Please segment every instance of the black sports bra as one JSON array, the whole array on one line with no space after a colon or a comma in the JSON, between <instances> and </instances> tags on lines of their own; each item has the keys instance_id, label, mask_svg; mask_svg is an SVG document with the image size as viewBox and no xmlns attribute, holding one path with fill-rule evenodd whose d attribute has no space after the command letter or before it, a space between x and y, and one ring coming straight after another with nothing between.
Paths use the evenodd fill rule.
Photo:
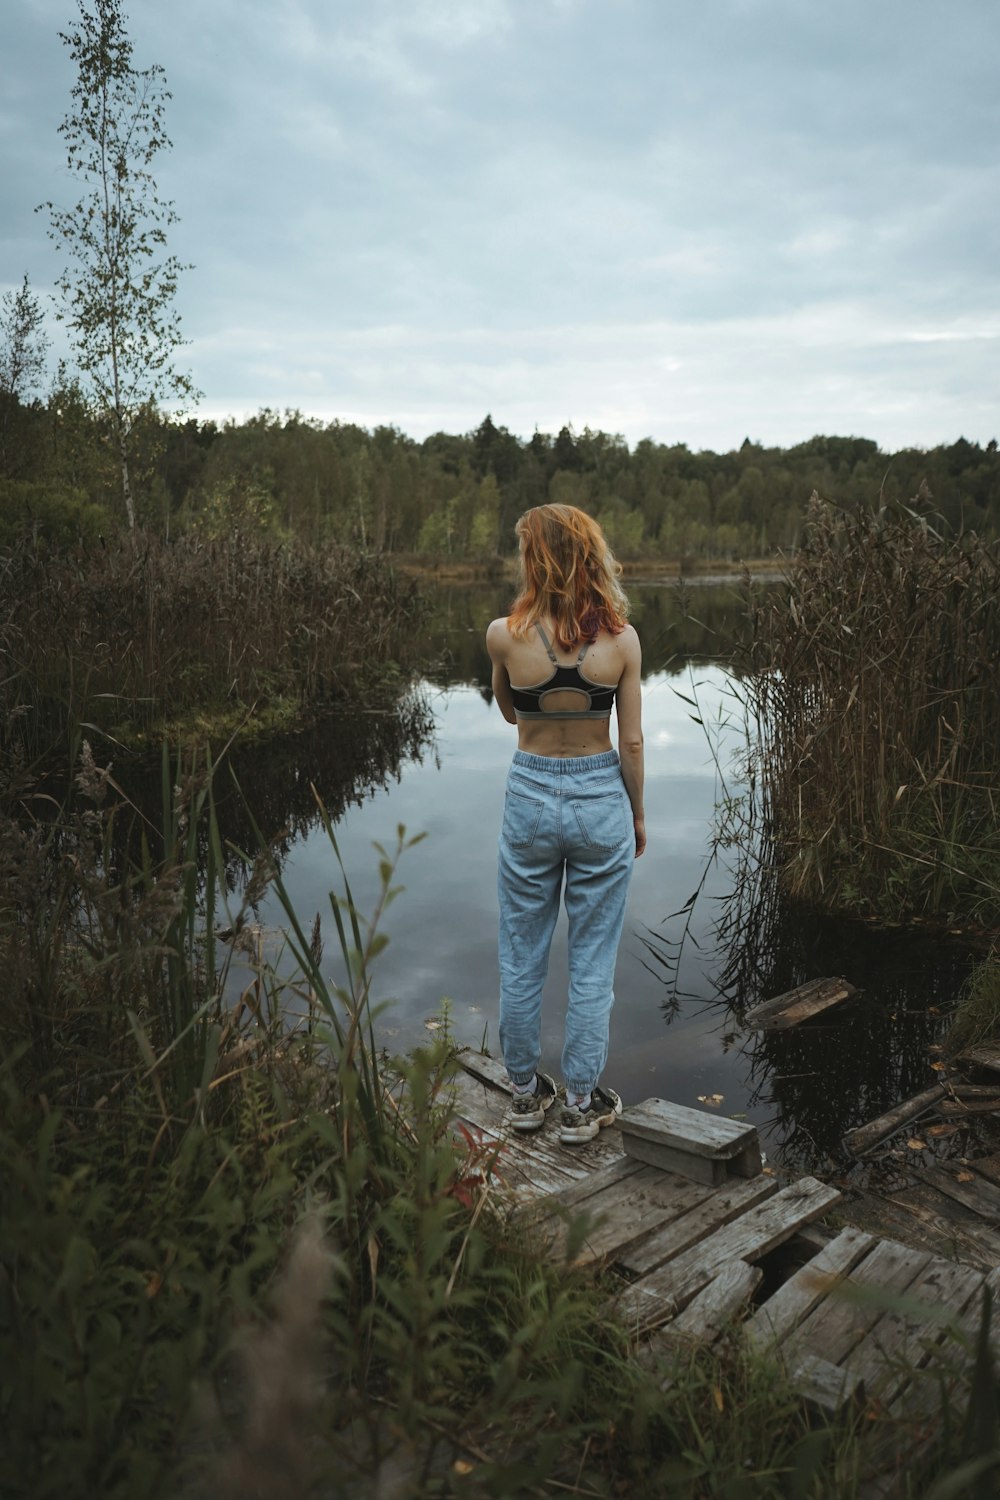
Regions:
<instances>
[{"instance_id":1,"label":"black sports bra","mask_svg":"<svg viewBox=\"0 0 1000 1500\"><path fill-rule=\"evenodd\" d=\"M534 686L518 687L511 684L511 693L516 717L521 719L609 719L618 686L595 683L583 676L579 668L591 643L585 641L573 666L569 667L559 665L551 644L541 624L536 622L535 627L555 668L551 676L544 682ZM543 699L550 693L568 689L587 695L589 707L577 710L544 710Z\"/></svg>"}]
</instances>

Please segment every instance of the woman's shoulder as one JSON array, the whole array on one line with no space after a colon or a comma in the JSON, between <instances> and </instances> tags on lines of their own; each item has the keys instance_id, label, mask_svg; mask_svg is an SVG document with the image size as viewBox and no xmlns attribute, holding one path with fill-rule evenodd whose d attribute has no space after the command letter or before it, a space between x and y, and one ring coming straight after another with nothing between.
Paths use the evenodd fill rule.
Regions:
<instances>
[{"instance_id":1,"label":"woman's shoulder","mask_svg":"<svg viewBox=\"0 0 1000 1500\"><path fill-rule=\"evenodd\" d=\"M503 650L510 645L512 638L509 630L508 617L498 617L490 622L486 632L486 639L487 647L491 650Z\"/></svg>"}]
</instances>

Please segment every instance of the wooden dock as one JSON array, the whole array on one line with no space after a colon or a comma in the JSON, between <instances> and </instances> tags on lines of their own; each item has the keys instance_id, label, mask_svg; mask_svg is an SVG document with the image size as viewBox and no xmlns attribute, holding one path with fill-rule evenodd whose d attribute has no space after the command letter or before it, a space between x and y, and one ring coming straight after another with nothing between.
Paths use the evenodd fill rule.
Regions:
<instances>
[{"instance_id":1,"label":"wooden dock","mask_svg":"<svg viewBox=\"0 0 1000 1500\"><path fill-rule=\"evenodd\" d=\"M633 1334L637 1357L649 1360L685 1341L713 1341L736 1323L756 1346L771 1349L806 1402L831 1413L857 1402L876 1402L881 1412L938 1411L942 1369L957 1379L965 1356L948 1331L976 1329L986 1287L1000 1293L1000 1271L962 1263L854 1228L826 1229L816 1224L843 1200L840 1191L808 1175L782 1186L761 1164L752 1127L658 1101L643 1101L586 1146L563 1147L551 1121L540 1132L520 1136L505 1129L510 1087L500 1062L462 1052L454 1102L470 1138L489 1150L491 1183L545 1252L587 1270L611 1272L613 1308ZM657 1116L662 1122L666 1166L653 1164ZM865 1494L889 1494L873 1480Z\"/></svg>"}]
</instances>

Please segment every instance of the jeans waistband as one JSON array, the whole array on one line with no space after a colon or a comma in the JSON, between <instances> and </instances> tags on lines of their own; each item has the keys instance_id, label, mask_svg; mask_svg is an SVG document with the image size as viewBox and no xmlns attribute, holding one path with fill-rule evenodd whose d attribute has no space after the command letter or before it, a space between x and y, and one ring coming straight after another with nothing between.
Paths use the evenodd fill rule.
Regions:
<instances>
[{"instance_id":1,"label":"jeans waistband","mask_svg":"<svg viewBox=\"0 0 1000 1500\"><path fill-rule=\"evenodd\" d=\"M613 750L582 757L541 756L518 750L513 755L513 764L529 770L557 775L577 775L589 771L617 767L620 763L617 751Z\"/></svg>"}]
</instances>

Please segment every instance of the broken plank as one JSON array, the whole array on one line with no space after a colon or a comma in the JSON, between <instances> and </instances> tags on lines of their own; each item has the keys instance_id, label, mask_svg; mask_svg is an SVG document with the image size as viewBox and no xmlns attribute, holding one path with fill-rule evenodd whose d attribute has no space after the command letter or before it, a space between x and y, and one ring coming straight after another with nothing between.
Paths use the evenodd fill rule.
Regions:
<instances>
[{"instance_id":1,"label":"broken plank","mask_svg":"<svg viewBox=\"0 0 1000 1500\"><path fill-rule=\"evenodd\" d=\"M790 1278L758 1308L746 1326L747 1335L753 1343L782 1342L874 1247L876 1242L873 1236L855 1228L848 1227L843 1230Z\"/></svg>"},{"instance_id":2,"label":"broken plank","mask_svg":"<svg viewBox=\"0 0 1000 1500\"><path fill-rule=\"evenodd\" d=\"M848 1132L843 1138L843 1146L855 1156L860 1156L895 1133L941 1100L946 1092L945 1084L937 1084L907 1100L902 1102L889 1111L860 1127Z\"/></svg>"},{"instance_id":3,"label":"broken plank","mask_svg":"<svg viewBox=\"0 0 1000 1500\"><path fill-rule=\"evenodd\" d=\"M853 997L858 993L856 987L841 977L814 980L762 1003L744 1014L743 1022L752 1029L788 1029Z\"/></svg>"},{"instance_id":4,"label":"broken plank","mask_svg":"<svg viewBox=\"0 0 1000 1500\"><path fill-rule=\"evenodd\" d=\"M840 1192L808 1176L780 1191L641 1278L615 1299L618 1313L640 1329L655 1327L677 1315L726 1262L736 1257L754 1263L808 1222L820 1216L842 1199ZM740 1186L753 1187L752 1182Z\"/></svg>"},{"instance_id":5,"label":"broken plank","mask_svg":"<svg viewBox=\"0 0 1000 1500\"><path fill-rule=\"evenodd\" d=\"M709 1345L715 1342L736 1319L763 1279L763 1273L760 1268L738 1260L728 1264L697 1294L674 1322L653 1333L639 1357L645 1365L654 1367L665 1359L672 1367L660 1378L659 1387L665 1393L677 1383L676 1359L695 1345Z\"/></svg>"},{"instance_id":6,"label":"broken plank","mask_svg":"<svg viewBox=\"0 0 1000 1500\"><path fill-rule=\"evenodd\" d=\"M643 1276L684 1252L752 1208L777 1194L779 1184L772 1178L762 1176L751 1180L732 1180L721 1188L706 1192L704 1201L656 1231L641 1243L627 1248L619 1258L618 1265L633 1276Z\"/></svg>"},{"instance_id":7,"label":"broken plank","mask_svg":"<svg viewBox=\"0 0 1000 1500\"><path fill-rule=\"evenodd\" d=\"M753 1295L763 1278L763 1270L738 1258L725 1265L691 1301L666 1330L668 1336L680 1336L699 1341L713 1341L736 1316Z\"/></svg>"}]
</instances>

